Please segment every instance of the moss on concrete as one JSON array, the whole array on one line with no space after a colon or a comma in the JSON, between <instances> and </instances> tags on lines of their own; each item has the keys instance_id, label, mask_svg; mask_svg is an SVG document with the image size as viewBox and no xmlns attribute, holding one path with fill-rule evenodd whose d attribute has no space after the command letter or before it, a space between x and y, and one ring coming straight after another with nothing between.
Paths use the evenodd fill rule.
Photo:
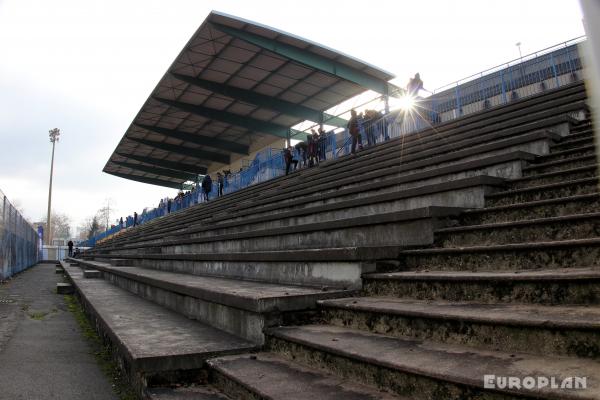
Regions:
<instances>
[{"instance_id":1,"label":"moss on concrete","mask_svg":"<svg viewBox=\"0 0 600 400\"><path fill-rule=\"evenodd\" d=\"M93 326L87 318L83 309L75 297L71 295L65 295L64 298L69 311L73 314L80 328L83 335L91 346L93 354L102 371L111 383L114 390L121 400L136 400L138 397L130 386L126 377L112 357L110 346L105 345L96 332Z\"/></svg>"}]
</instances>

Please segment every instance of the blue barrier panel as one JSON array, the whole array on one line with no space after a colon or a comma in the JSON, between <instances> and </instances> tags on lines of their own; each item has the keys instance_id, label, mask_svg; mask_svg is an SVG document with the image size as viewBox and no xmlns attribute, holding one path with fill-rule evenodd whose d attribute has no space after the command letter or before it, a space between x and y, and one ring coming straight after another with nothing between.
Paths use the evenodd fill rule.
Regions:
<instances>
[{"instance_id":1,"label":"blue barrier panel","mask_svg":"<svg viewBox=\"0 0 600 400\"><path fill-rule=\"evenodd\" d=\"M0 190L0 279L5 279L33 265L38 262L39 248L39 242L37 232L8 200L4 194Z\"/></svg>"}]
</instances>

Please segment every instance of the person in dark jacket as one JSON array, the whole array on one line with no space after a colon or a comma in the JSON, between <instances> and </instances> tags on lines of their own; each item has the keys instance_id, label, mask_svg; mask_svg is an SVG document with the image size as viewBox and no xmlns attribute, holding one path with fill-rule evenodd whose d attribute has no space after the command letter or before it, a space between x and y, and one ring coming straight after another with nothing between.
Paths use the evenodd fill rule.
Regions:
<instances>
[{"instance_id":1,"label":"person in dark jacket","mask_svg":"<svg viewBox=\"0 0 600 400\"><path fill-rule=\"evenodd\" d=\"M68 253L69 257L72 257L73 253L73 248L74 244L70 239L67 245L68 245Z\"/></svg>"},{"instance_id":2,"label":"person in dark jacket","mask_svg":"<svg viewBox=\"0 0 600 400\"><path fill-rule=\"evenodd\" d=\"M360 131L359 129L358 116L355 110L353 108L351 111L351 117L347 125L348 130L350 135L352 139L351 153L355 155L357 145L359 142Z\"/></svg>"},{"instance_id":3,"label":"person in dark jacket","mask_svg":"<svg viewBox=\"0 0 600 400\"><path fill-rule=\"evenodd\" d=\"M138 216L137 212L134 212L133 221L133 226L137 226L138 222Z\"/></svg>"},{"instance_id":4,"label":"person in dark jacket","mask_svg":"<svg viewBox=\"0 0 600 400\"><path fill-rule=\"evenodd\" d=\"M223 175L219 172L217 174L218 193L218 195L219 197L223 196L224 184L224 179Z\"/></svg>"},{"instance_id":5,"label":"person in dark jacket","mask_svg":"<svg viewBox=\"0 0 600 400\"><path fill-rule=\"evenodd\" d=\"M209 201L209 193L211 192L212 188L212 180L210 176L211 175L206 175L203 179L201 184L204 195L204 199L205 201Z\"/></svg>"},{"instance_id":6,"label":"person in dark jacket","mask_svg":"<svg viewBox=\"0 0 600 400\"><path fill-rule=\"evenodd\" d=\"M290 170L291 164L294 164L294 170L296 170L298 162L298 161L293 158L292 149L291 145L288 148L284 149L283 153L283 157L286 168L286 175L288 175Z\"/></svg>"}]
</instances>

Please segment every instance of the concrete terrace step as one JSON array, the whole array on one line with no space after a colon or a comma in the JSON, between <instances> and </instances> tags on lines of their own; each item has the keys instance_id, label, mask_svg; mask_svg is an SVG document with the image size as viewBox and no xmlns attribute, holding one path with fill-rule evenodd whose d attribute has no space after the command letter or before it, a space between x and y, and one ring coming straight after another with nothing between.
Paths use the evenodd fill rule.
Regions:
<instances>
[{"instance_id":1,"label":"concrete terrace step","mask_svg":"<svg viewBox=\"0 0 600 400\"><path fill-rule=\"evenodd\" d=\"M597 266L600 259L600 238L525 243L447 248L433 248L402 251L400 259L405 269L432 270L458 270L462 271L509 270L545 268L566 268L576 266L584 267Z\"/></svg>"},{"instance_id":2,"label":"concrete terrace step","mask_svg":"<svg viewBox=\"0 0 600 400\"><path fill-rule=\"evenodd\" d=\"M466 116L435 127L416 132L412 135L394 139L390 142L403 145L413 140L421 141L430 140L438 142L446 136L456 136L468 131L475 131L479 134L487 133L491 130L498 130L526 124L534 120L541 120L565 113L577 111L587 107L581 93L563 97L558 103L562 104L553 109L550 101L523 109L524 102L514 108L504 108L495 110L495 115L484 112L476 115ZM368 148L361 153L365 156L378 151L378 147ZM336 160L328 161L328 164L340 162L343 158ZM577 124L577 120L570 118L568 123Z\"/></svg>"},{"instance_id":3,"label":"concrete terrace step","mask_svg":"<svg viewBox=\"0 0 600 400\"><path fill-rule=\"evenodd\" d=\"M570 133L562 138L561 143L567 143L580 140L586 138L594 138L594 133L593 128L589 127L584 130L578 130L578 125L573 125L575 126L571 126Z\"/></svg>"},{"instance_id":4,"label":"concrete terrace step","mask_svg":"<svg viewBox=\"0 0 600 400\"><path fill-rule=\"evenodd\" d=\"M538 157L538 162L543 163L554 161L563 160L587 156L595 154L595 145L587 145L560 151L554 152L546 155L542 155Z\"/></svg>"},{"instance_id":5,"label":"concrete terrace step","mask_svg":"<svg viewBox=\"0 0 600 400\"><path fill-rule=\"evenodd\" d=\"M536 163L527 166L523 168L523 172L524 176L528 176L536 174L540 174L558 171L565 169L575 168L577 167L593 165L597 163L596 153L585 156L565 159L556 161Z\"/></svg>"},{"instance_id":6,"label":"concrete terrace step","mask_svg":"<svg viewBox=\"0 0 600 400\"><path fill-rule=\"evenodd\" d=\"M486 207L506 205L541 200L585 194L597 193L599 181L597 177L593 177L542 185L496 192L486 196Z\"/></svg>"},{"instance_id":7,"label":"concrete terrace step","mask_svg":"<svg viewBox=\"0 0 600 400\"><path fill-rule=\"evenodd\" d=\"M382 202L386 199L407 199L440 194L440 193L479 186L490 186L503 187L505 181L501 178L480 175L468 178L428 185L411 187L398 190L384 181L373 183L370 187L374 190L376 186L381 189L378 193L381 197L374 197L375 195L365 191L362 187L353 187L341 190L324 193L315 192L313 195L295 198L295 202L283 203L274 201L267 204L240 210L233 209L226 215L213 215L214 219L222 221L233 221L251 216L255 217L271 215L275 212L283 212L297 209L301 207L324 205L334 201L341 201L352 200L361 201L366 204ZM395 210L396 211L439 204L439 202L423 201L412 201L417 204L411 207L410 205ZM452 207L456 206L461 207L466 206L464 201L452 202L452 197L444 206ZM474 204L478 204L477 196L473 196ZM456 199L463 200L459 197L452 196Z\"/></svg>"},{"instance_id":8,"label":"concrete terrace step","mask_svg":"<svg viewBox=\"0 0 600 400\"><path fill-rule=\"evenodd\" d=\"M308 206L287 211L254 217L250 214L246 217L227 222L223 221L234 216L230 211L222 221L219 217L201 220L192 218L186 222L186 226L164 227L135 241L116 243L114 245L138 242L142 239L147 242L157 239L164 239L166 235L170 237L180 237L191 235L231 233L259 228L275 228L281 226L291 226L306 222L336 220L352 216L360 216L360 209L353 211L349 208L367 204L377 204L378 197L374 196L369 200L363 196L360 201L352 200L331 202L317 207ZM450 180L459 181L467 176L476 175L520 175L519 166L522 160L532 159L532 154L521 152L512 152L508 154L489 157L483 159L406 175L385 181L387 185L410 185L406 190L415 186L424 187ZM365 183L362 191L341 190L337 193L360 193L382 188L382 182ZM373 215L372 207L368 207L368 215ZM513 169L512 173L507 172L507 169ZM319 191L314 189L310 194ZM299 197L301 193L294 191ZM110 248L111 244L103 247ZM267 200L262 204L268 204Z\"/></svg>"},{"instance_id":9,"label":"concrete terrace step","mask_svg":"<svg viewBox=\"0 0 600 400\"><path fill-rule=\"evenodd\" d=\"M304 285L316 287L326 287L355 289L361 286L361 273L374 271L376 260L396 259L402 250L397 246L377 246L373 247L350 247L330 249L310 249L283 251L272 251L208 254L160 254L160 249L147 249L147 252L132 254L116 254L121 257L133 260L135 265L162 270L181 272L195 275L225 277L237 279L264 281L274 283ZM108 255L96 254L97 261L112 258L115 254Z\"/></svg>"},{"instance_id":10,"label":"concrete terrace step","mask_svg":"<svg viewBox=\"0 0 600 400\"><path fill-rule=\"evenodd\" d=\"M186 216L178 215L176 219L169 217L163 221L173 227L180 226L180 220L185 219L187 224L194 220L194 215L199 214L201 219L222 220L226 218L231 218L230 213L234 210L236 218L241 215L250 215L255 211L251 208L255 204L267 204L273 202L294 201L298 199L298 191L306 188L310 192L329 190L346 185L353 185L355 189L361 189L359 183L363 180L370 182L374 179L380 179L387 174L397 173L394 169L388 168L397 165L400 172L422 167L439 165L441 163L456 162L466 157L496 150L502 146L508 146L508 148L546 138L557 138L557 135L540 132L530 132L532 133L505 140L501 143L494 142L484 146L470 146L466 148L462 144L454 146L456 151L449 153L445 146L437 146L428 152L418 151L412 156L407 156L400 160L396 152L392 152L388 157L378 157L376 165L359 158L353 161L351 170L346 169L339 171L348 177L343 180L329 169L319 168L319 172L324 178L320 181L313 178L306 184L294 184L294 190L277 195L267 190L263 190L260 195L241 201L231 202L224 198L205 204L190 209ZM130 236L123 235L115 239L113 243L121 243ZM229 210L224 214L220 214L216 211L220 208ZM379 165L387 168L383 171L376 171ZM277 187L277 193L281 193L284 187ZM440 156L436 159L427 159L436 154ZM303 170L301 174L307 174L311 170ZM416 165L408 162L412 160L417 160ZM387 185L378 182L380 188ZM480 142L482 138L475 138L476 142ZM246 208L245 214L240 213ZM142 227L137 232L142 233ZM361 162L365 165L361 169ZM324 183L324 187L317 186Z\"/></svg>"},{"instance_id":11,"label":"concrete terrace step","mask_svg":"<svg viewBox=\"0 0 600 400\"><path fill-rule=\"evenodd\" d=\"M190 386L186 386L173 388L165 387L158 387L148 388L145 392L145 400L234 400L219 391L209 386L200 386L192 385Z\"/></svg>"},{"instance_id":12,"label":"concrete terrace step","mask_svg":"<svg viewBox=\"0 0 600 400\"><path fill-rule=\"evenodd\" d=\"M572 139L571 135L565 137L570 140L562 140L558 143L551 145L551 154L557 151L559 151L582 147L592 145L594 144L594 139L593 135L586 136L577 139L573 138Z\"/></svg>"},{"instance_id":13,"label":"concrete terrace step","mask_svg":"<svg viewBox=\"0 0 600 400\"><path fill-rule=\"evenodd\" d=\"M398 160L397 151L392 151L385 157L379 153L375 161L380 164L374 165L372 160L367 160L364 158L359 158L351 160L347 159L345 162L351 162L353 167L351 175L353 180L356 181L356 176L360 176L364 173L371 172L380 165L388 167L390 162L398 164L400 162L406 162L412 159L422 159L436 154L440 154L446 157L454 157L454 159L464 157L463 153L473 152L474 150L468 148L462 152L455 152L456 154L447 154L450 149L445 146L439 146L439 143L435 143L436 146L429 152L424 152L422 147L414 149L414 156L404 157L403 160ZM314 174L323 175L323 179L336 181L338 178L332 178L332 168L321 167L313 170L304 170L296 176L312 175L309 185L313 186L318 183L322 183L315 180ZM528 136L516 137L504 142L504 146L513 146L519 143L525 143L539 136L540 132L533 132ZM555 125L561 121L566 121L570 118L562 117L553 117L543 122L547 125L551 126ZM232 202L233 196L217 200L215 203L241 206L239 201ZM462 142L453 146L453 150L461 150L474 145L465 146L469 143ZM509 134L516 134L511 131L507 133L497 134L493 137L497 140ZM529 129L536 129L537 125L529 127L527 126L518 127L519 132ZM262 190L263 196L272 197L273 193L268 190ZM492 143L488 145L491 151L497 148L498 144ZM483 138L476 136L473 143L480 143ZM479 146L475 151L486 151L484 146ZM207 211L211 207L206 205L203 210ZM288 186L294 181L286 180ZM361 170L360 165L362 161L365 165ZM453 141L457 140L457 137L451 136ZM242 196L241 190L236 196ZM177 218L184 218L181 214ZM120 238L125 240L125 235ZM284 180L278 180L279 184ZM473 132L469 134L473 137ZM405 155L407 150L403 150ZM343 170L348 172L348 168ZM172 223L176 219L171 219Z\"/></svg>"},{"instance_id":14,"label":"concrete terrace step","mask_svg":"<svg viewBox=\"0 0 600 400\"><path fill-rule=\"evenodd\" d=\"M442 247L455 247L475 245L518 243L573 239L584 239L594 237L600 237L600 212L595 213L579 214L554 217L475 225L462 226L435 230L436 244Z\"/></svg>"},{"instance_id":15,"label":"concrete terrace step","mask_svg":"<svg viewBox=\"0 0 600 400\"><path fill-rule=\"evenodd\" d=\"M466 210L460 215L461 224L472 225L490 223L508 222L518 220L543 218L568 215L582 213L592 213L600 211L600 193L595 192L590 194L570 196L520 203L511 204L500 206Z\"/></svg>"},{"instance_id":16,"label":"concrete terrace step","mask_svg":"<svg viewBox=\"0 0 600 400\"><path fill-rule=\"evenodd\" d=\"M298 362L327 370L334 369L345 378L368 385L392 390L396 393L416 399L443 399L469 400L482 398L491 399L511 399L526 396L548 399L598 399L600 395L600 364L595 361L564 357L553 357L495 351L479 350L467 346L446 344L410 339L404 339L333 326L317 325L298 327L283 327L268 331L268 347L270 351L282 354ZM563 390L547 388L526 389L522 387L485 389L484 375L521 377L534 376L553 376L561 380L573 376L587 377L587 390Z\"/></svg>"},{"instance_id":17,"label":"concrete terrace step","mask_svg":"<svg viewBox=\"0 0 600 400\"><path fill-rule=\"evenodd\" d=\"M433 148L431 145L402 149L399 157L397 150L387 155L377 154L377 158L367 160L363 155L357 155L350 170L347 165L345 169L331 170L323 169L321 176L314 175L306 183L294 185L294 194L298 191L306 190L311 191L317 189L324 191L355 186L362 181L373 181L381 180L386 176L397 173L392 167L399 168L398 172L409 171L416 172L433 168L440 168L462 162L473 161L483 158L518 151L522 151L537 154L546 154L549 150L549 145L561 138L557 134L543 130L539 130L506 138L507 134L500 132L487 139L479 137L450 143L437 143ZM265 198L273 198L279 201L290 197L279 192L271 191L265 191L261 196Z\"/></svg>"},{"instance_id":18,"label":"concrete terrace step","mask_svg":"<svg viewBox=\"0 0 600 400\"><path fill-rule=\"evenodd\" d=\"M134 267L115 267L98 265L95 267L102 272L105 279L120 287L149 300L178 312L190 318L196 319L239 336L262 344L264 327L281 323L282 313L315 308L317 300L347 295L353 291L335 289L325 290L318 288L276 284L261 282L199 276Z\"/></svg>"},{"instance_id":19,"label":"concrete terrace step","mask_svg":"<svg viewBox=\"0 0 600 400\"><path fill-rule=\"evenodd\" d=\"M486 176L476 176L468 178L392 191L376 195L364 196L364 189L358 188L352 188L324 194L316 193L310 196L300 197L294 204L283 204L275 202L237 213L233 209L229 213L229 217L223 223L243 222L247 218L259 219L263 217L267 220L275 218L282 213L296 213L303 208L309 208L312 213L338 211L345 209L351 209L359 215L371 215L393 211L406 211L410 209L422 208L443 203L447 207L482 207L484 203L484 194L504 187L504 179ZM326 217L343 219L344 215L327 213ZM97 250L110 250L114 248L124 248L116 245L110 247L106 246ZM206 228L190 228L191 232L200 232ZM383 182L379 182L373 185L388 186ZM214 230L219 225L212 225ZM149 240L157 238L153 235Z\"/></svg>"},{"instance_id":20,"label":"concrete terrace step","mask_svg":"<svg viewBox=\"0 0 600 400\"><path fill-rule=\"evenodd\" d=\"M387 297L361 297L319 301L325 322L329 324L399 337L409 337L417 339L448 343L460 344L493 350L498 349L544 355L562 355L596 359L600 359L600 306L580 305L547 306L536 304L491 304L403 299Z\"/></svg>"},{"instance_id":21,"label":"concrete terrace step","mask_svg":"<svg viewBox=\"0 0 600 400\"><path fill-rule=\"evenodd\" d=\"M117 351L136 389L140 392L158 376L164 380L168 375L174 376L185 371L195 371L203 369L207 359L215 356L252 351L256 349L255 344L207 325L189 319L120 289L103 280L97 279L92 280L84 279L80 268L65 265L65 272L73 283L89 316L96 322L96 326Z\"/></svg>"},{"instance_id":22,"label":"concrete terrace step","mask_svg":"<svg viewBox=\"0 0 600 400\"><path fill-rule=\"evenodd\" d=\"M261 251L309 248L334 248L342 246L400 245L405 246L425 245L433 243L433 229L444 225L443 220L452 216L457 216L462 209L449 207L428 207L391 213L377 214L352 218L325 220L316 223L292 224L280 227L228 233L222 233L207 229L201 236L168 237L164 240L139 243L120 246L119 251L161 246L163 253L169 253L168 247L175 247L177 252L188 253L213 253L249 251Z\"/></svg>"},{"instance_id":23,"label":"concrete terrace step","mask_svg":"<svg viewBox=\"0 0 600 400\"><path fill-rule=\"evenodd\" d=\"M491 110L477 115L462 117L459 122L455 121L425 132L421 132L413 138L418 139L427 136L438 144L441 132L449 129L448 137L456 136L457 128L462 131L483 128L501 129L511 126L522 125L525 120L535 118L542 119L554 116L561 113L579 110L587 108L584 101L586 96L582 86L574 86L566 89L562 89L555 92L546 94L537 98L532 98L514 103L497 110ZM255 193L270 187L275 187L298 179L294 176L281 177L271 181L262 183L233 194L228 195L220 201L236 201L235 199ZM381 147L393 146L399 142L405 143L411 141L413 137L408 137L388 142L367 151L380 151ZM321 170L321 167L308 171L302 172L313 172ZM138 232L144 227L138 227L132 231ZM176 213L178 218L182 218L182 213ZM480 136L482 132L477 131L475 136ZM524 118L516 120L516 116ZM498 124L503 121L510 123ZM344 158L336 161L343 162Z\"/></svg>"},{"instance_id":24,"label":"concrete terrace step","mask_svg":"<svg viewBox=\"0 0 600 400\"><path fill-rule=\"evenodd\" d=\"M364 274L363 294L371 296L381 296L427 300L440 300L462 302L466 301L490 303L524 303L556 305L561 304L591 304L600 305L600 267L580 268L572 268L505 271L473 272L451 271L414 271Z\"/></svg>"},{"instance_id":25,"label":"concrete terrace step","mask_svg":"<svg viewBox=\"0 0 600 400\"><path fill-rule=\"evenodd\" d=\"M254 355L230 356L213 359L208 361L208 365L212 369L211 378L215 381L215 385L231 396L238 399L293 400L389 400L400 398L372 388L361 386L349 381L343 380L331 374L308 368L271 353L259 353Z\"/></svg>"},{"instance_id":26,"label":"concrete terrace step","mask_svg":"<svg viewBox=\"0 0 600 400\"><path fill-rule=\"evenodd\" d=\"M566 181L570 181L588 178L597 177L598 171L598 165L595 163L590 163L592 164L550 172L537 174L511 180L508 185L512 189L524 188L562 182Z\"/></svg>"}]
</instances>

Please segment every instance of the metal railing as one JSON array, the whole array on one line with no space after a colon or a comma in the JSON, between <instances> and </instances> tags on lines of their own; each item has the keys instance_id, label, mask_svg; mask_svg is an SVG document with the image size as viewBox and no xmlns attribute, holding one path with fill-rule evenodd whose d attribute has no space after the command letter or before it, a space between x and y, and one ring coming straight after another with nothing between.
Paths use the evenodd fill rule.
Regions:
<instances>
[{"instance_id":1,"label":"metal railing","mask_svg":"<svg viewBox=\"0 0 600 400\"><path fill-rule=\"evenodd\" d=\"M359 141L358 150L395 138L415 133L469 114L485 110L582 80L582 63L578 46L586 37L580 37L522 57L459 80L434 90L429 97L416 99L415 106L411 111L397 110L367 121L359 118ZM223 190L224 194L232 193L246 187L284 175L286 170L282 149L267 148L260 151L244 170L225 177ZM311 152L297 148L293 149L293 158L298 161L298 168L306 168L323 161L336 158L351 153L351 138L347 128L339 132L329 131L319 140L315 151ZM165 199L162 206L142 212L138 217L138 225L151 220L202 202L204 199L200 190L192 190L181 198L172 200ZM92 246L99 240L112 236L122 229L118 226L80 245ZM209 199L218 198L218 183L214 179ZM368 101L360 106L383 100L382 96ZM125 227L133 226L133 217L128 217ZM347 114L348 110L334 116L338 117ZM316 127L310 125L306 130Z\"/></svg>"},{"instance_id":2,"label":"metal railing","mask_svg":"<svg viewBox=\"0 0 600 400\"><path fill-rule=\"evenodd\" d=\"M0 190L0 280L5 279L33 265L39 261L39 248L40 240L37 232L20 213L9 201L4 194Z\"/></svg>"}]
</instances>

